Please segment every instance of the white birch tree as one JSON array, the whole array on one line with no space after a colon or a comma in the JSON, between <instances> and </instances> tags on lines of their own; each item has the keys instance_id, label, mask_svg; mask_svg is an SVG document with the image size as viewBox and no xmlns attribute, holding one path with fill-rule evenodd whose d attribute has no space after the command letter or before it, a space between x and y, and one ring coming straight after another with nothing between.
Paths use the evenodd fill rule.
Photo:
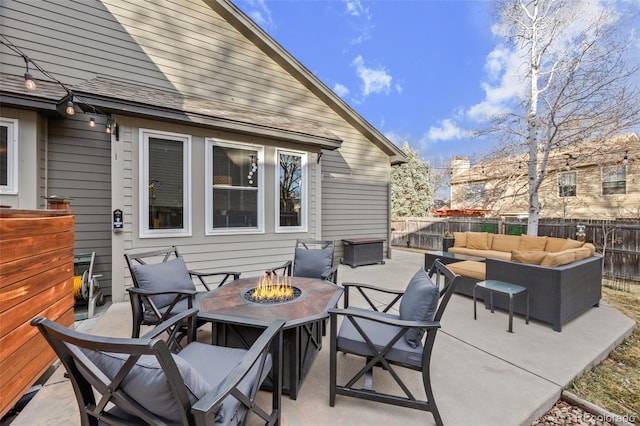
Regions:
<instances>
[{"instance_id":1,"label":"white birch tree","mask_svg":"<svg viewBox=\"0 0 640 426\"><path fill-rule=\"evenodd\" d=\"M392 170L391 177L391 212L393 218L404 217L420 217L429 216L433 208L434 196L434 189L433 178L429 166L424 160L420 159L417 151L413 149L405 142L402 148L408 159L406 163L396 167Z\"/></svg>"},{"instance_id":2,"label":"white birch tree","mask_svg":"<svg viewBox=\"0 0 640 426\"><path fill-rule=\"evenodd\" d=\"M526 0L497 0L495 33L505 39L503 48L511 53L509 70L514 74L504 78L518 79L517 101L510 105L508 111L494 112L489 132L498 132L502 141L499 150L501 154L526 154L528 163L528 235L537 235L540 210L538 191L547 174L547 166L550 150L567 147L583 142L602 140L632 129L640 123L640 93L638 85L638 58L629 62L629 52L638 47L632 23L637 9L623 12L615 8L619 3L602 1ZM628 8L637 8L637 4L627 3Z\"/></svg>"}]
</instances>

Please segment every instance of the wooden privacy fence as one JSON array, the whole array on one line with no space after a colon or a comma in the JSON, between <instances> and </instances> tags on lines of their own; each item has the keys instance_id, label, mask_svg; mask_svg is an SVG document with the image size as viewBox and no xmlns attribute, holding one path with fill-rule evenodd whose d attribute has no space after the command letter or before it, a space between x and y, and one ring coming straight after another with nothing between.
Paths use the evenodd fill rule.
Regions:
<instances>
[{"instance_id":1,"label":"wooden privacy fence","mask_svg":"<svg viewBox=\"0 0 640 426\"><path fill-rule=\"evenodd\" d=\"M604 254L603 275L612 278L640 281L640 220L588 220L566 219L540 219L537 235L576 239L577 225L585 225L586 240L595 244L597 251ZM527 233L527 219L473 218L452 217L444 218L402 218L391 222L391 246L411 247L429 250L442 250L442 240L445 232L455 232L474 231L518 235Z\"/></svg>"}]
</instances>

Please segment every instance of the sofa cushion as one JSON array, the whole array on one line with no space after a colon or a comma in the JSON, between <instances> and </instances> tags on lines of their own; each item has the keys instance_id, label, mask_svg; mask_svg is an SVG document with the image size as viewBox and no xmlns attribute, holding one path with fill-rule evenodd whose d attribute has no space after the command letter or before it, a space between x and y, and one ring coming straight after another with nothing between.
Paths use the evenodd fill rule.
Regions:
<instances>
[{"instance_id":1,"label":"sofa cushion","mask_svg":"<svg viewBox=\"0 0 640 426\"><path fill-rule=\"evenodd\" d=\"M580 247L582 248L573 249L569 249L575 253L575 259L573 260L579 260L584 259L591 256L592 255L590 249L586 247Z\"/></svg>"},{"instance_id":2,"label":"sofa cushion","mask_svg":"<svg viewBox=\"0 0 640 426\"><path fill-rule=\"evenodd\" d=\"M590 252L590 256L594 255L596 251L596 248L594 244L590 243L585 243L583 246L583 248L588 248Z\"/></svg>"},{"instance_id":3,"label":"sofa cushion","mask_svg":"<svg viewBox=\"0 0 640 426\"><path fill-rule=\"evenodd\" d=\"M520 236L501 234L497 234L493 236L491 248L493 250L506 252L510 252L514 250L518 250L520 243Z\"/></svg>"},{"instance_id":4,"label":"sofa cushion","mask_svg":"<svg viewBox=\"0 0 640 426\"><path fill-rule=\"evenodd\" d=\"M412 278L407 287L401 300L399 308L399 315L401 320L416 321L431 321L434 319L438 304L439 296L439 287L434 284L429 277L424 269L420 268ZM416 348L419 344L424 334L424 330L416 329L409 329L404 336L407 342L412 348Z\"/></svg>"},{"instance_id":5,"label":"sofa cushion","mask_svg":"<svg viewBox=\"0 0 640 426\"><path fill-rule=\"evenodd\" d=\"M489 249L488 240L488 233L480 232L467 232L467 248L476 249L487 250Z\"/></svg>"},{"instance_id":6,"label":"sofa cushion","mask_svg":"<svg viewBox=\"0 0 640 426\"><path fill-rule=\"evenodd\" d=\"M535 250L533 251L523 251L515 250L511 252L511 260L515 262L531 264L540 265L543 260L546 256L547 252Z\"/></svg>"},{"instance_id":7,"label":"sofa cushion","mask_svg":"<svg viewBox=\"0 0 640 426\"><path fill-rule=\"evenodd\" d=\"M544 251L549 252L558 252L562 250L562 247L566 241L566 239L564 238L552 237L547 237L546 247L545 245Z\"/></svg>"},{"instance_id":8,"label":"sofa cushion","mask_svg":"<svg viewBox=\"0 0 640 426\"><path fill-rule=\"evenodd\" d=\"M531 251L535 250L544 251L546 244L547 240L547 236L536 236L520 235L520 244L517 250L524 251Z\"/></svg>"},{"instance_id":9,"label":"sofa cushion","mask_svg":"<svg viewBox=\"0 0 640 426\"><path fill-rule=\"evenodd\" d=\"M563 251L555 253L548 253L542 261L540 265L543 266L547 266L551 267L563 265L573 262L575 259L575 252L571 250L566 250L568 251Z\"/></svg>"},{"instance_id":10,"label":"sofa cushion","mask_svg":"<svg viewBox=\"0 0 640 426\"><path fill-rule=\"evenodd\" d=\"M561 251L575 248L579 248L583 246L584 242L579 241L570 239L566 239L565 242L561 248Z\"/></svg>"},{"instance_id":11,"label":"sofa cushion","mask_svg":"<svg viewBox=\"0 0 640 426\"><path fill-rule=\"evenodd\" d=\"M467 243L466 232L455 232L453 233L454 239L454 247L466 247Z\"/></svg>"},{"instance_id":12,"label":"sofa cushion","mask_svg":"<svg viewBox=\"0 0 640 426\"><path fill-rule=\"evenodd\" d=\"M480 280L485 280L486 274L486 264L482 262L472 261L462 261L447 265L448 269L457 274L463 276Z\"/></svg>"}]
</instances>

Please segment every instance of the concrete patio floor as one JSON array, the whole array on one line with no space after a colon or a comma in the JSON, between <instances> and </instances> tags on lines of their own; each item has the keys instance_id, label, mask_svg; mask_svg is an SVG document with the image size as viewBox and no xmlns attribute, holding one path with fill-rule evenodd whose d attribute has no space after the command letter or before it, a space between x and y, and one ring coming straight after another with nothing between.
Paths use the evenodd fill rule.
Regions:
<instances>
[{"instance_id":1,"label":"concrete patio floor","mask_svg":"<svg viewBox=\"0 0 640 426\"><path fill-rule=\"evenodd\" d=\"M636 323L604 303L564 326L561 333L553 331L551 326L533 321L526 325L523 316L514 316L514 333L507 333L508 314L499 310L492 314L479 305L478 320L473 321L473 306L470 298L454 294L442 320L442 328L436 340L432 362L432 381L437 402L445 425L527 425L551 408L565 387L577 376L598 363L634 329ZM323 348L309 372L295 401L283 395L282 424L286 426L343 424L348 425L429 425L435 423L430 413L338 396L335 407L329 407L329 376L328 337L325 337ZM13 426L56 425L79 425L76 403L70 383L63 375L63 368L58 368L44 386L13 422ZM343 265L339 268L338 279L340 283L348 281L371 283L403 290L410 278L423 263L423 254L395 249L384 265L372 265L353 268ZM129 336L131 327L129 302L113 304L96 318L80 322L79 329L98 335ZM424 396L420 374L403 370L413 390ZM394 384L384 371L377 369L374 374L374 385L393 388ZM359 367L354 358L340 354L338 368L343 371ZM359 304L355 297L351 303Z\"/></svg>"}]
</instances>

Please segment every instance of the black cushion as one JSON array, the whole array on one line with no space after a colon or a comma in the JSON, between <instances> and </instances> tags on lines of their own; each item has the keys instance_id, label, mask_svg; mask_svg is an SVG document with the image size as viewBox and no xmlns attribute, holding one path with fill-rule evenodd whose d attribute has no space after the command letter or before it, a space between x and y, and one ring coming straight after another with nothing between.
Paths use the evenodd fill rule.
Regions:
<instances>
[{"instance_id":1,"label":"black cushion","mask_svg":"<svg viewBox=\"0 0 640 426\"><path fill-rule=\"evenodd\" d=\"M299 277L320 278L322 274L332 267L333 248L317 249L296 248L293 269L293 276Z\"/></svg>"},{"instance_id":2,"label":"black cushion","mask_svg":"<svg viewBox=\"0 0 640 426\"><path fill-rule=\"evenodd\" d=\"M402 298L399 308L400 320L419 321L432 321L436 314L439 297L439 288L433 283L424 269L420 268L412 278L407 287ZM424 334L424 330L416 329L411 329L406 333L405 338L408 344L412 347L417 347Z\"/></svg>"},{"instance_id":3,"label":"black cushion","mask_svg":"<svg viewBox=\"0 0 640 426\"><path fill-rule=\"evenodd\" d=\"M353 325L350 320L345 317L340 328L337 339L337 346L338 350L361 355L362 356L369 356L373 355L368 345L358 331ZM361 326L378 351L382 350L386 345L398 332L402 328L360 318L355 318L359 326ZM394 345L385 357L386 359L413 366L420 368L422 363L422 343L420 342L414 347L410 346L405 339L400 338ZM385 318L398 319L397 315L379 312L375 312L375 314ZM358 308L351 307L348 309L357 310L363 310ZM368 309L363 311L371 313Z\"/></svg>"},{"instance_id":4,"label":"black cushion","mask_svg":"<svg viewBox=\"0 0 640 426\"><path fill-rule=\"evenodd\" d=\"M179 257L168 261L154 264L132 265L131 270L135 276L137 284L139 288L151 291L190 290L195 290L195 286L190 276L183 259ZM170 304L174 299L176 295L164 295L152 296L151 299L157 307L164 307Z\"/></svg>"}]
</instances>

